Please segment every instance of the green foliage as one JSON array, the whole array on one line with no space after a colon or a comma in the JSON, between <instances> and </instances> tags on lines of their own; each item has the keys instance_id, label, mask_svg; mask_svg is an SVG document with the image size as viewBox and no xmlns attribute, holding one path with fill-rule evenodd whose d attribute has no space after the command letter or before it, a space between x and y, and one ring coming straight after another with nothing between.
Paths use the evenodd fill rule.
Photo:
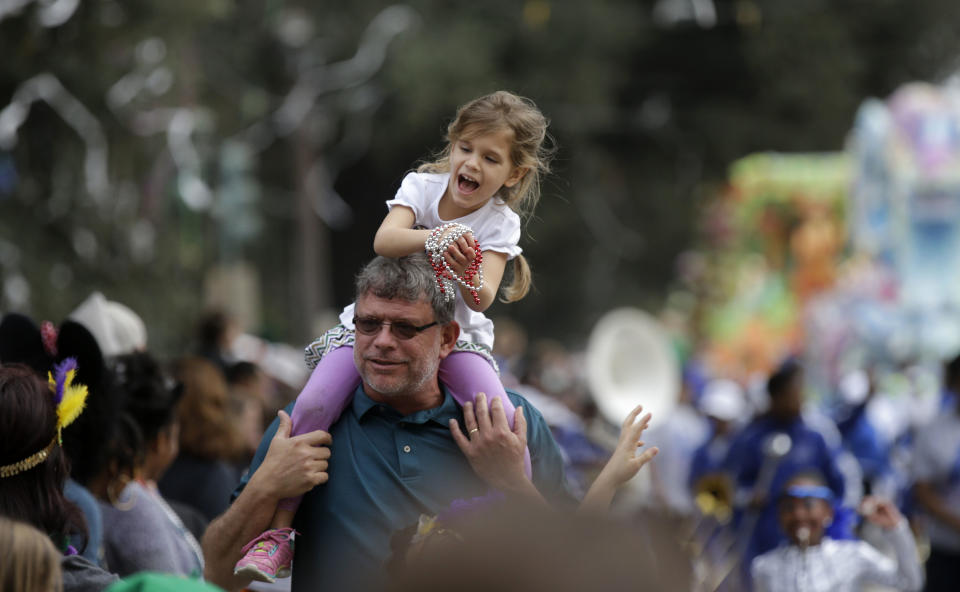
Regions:
<instances>
[{"instance_id":1,"label":"green foliage","mask_svg":"<svg viewBox=\"0 0 960 592\"><path fill-rule=\"evenodd\" d=\"M960 12L952 0L817 2L717 0L717 25L701 29L689 19L669 26L654 20L655 0L449 2L438 0L411 0L417 22L388 43L385 61L368 76L344 88L314 94L311 108L291 134L269 126L288 93L311 71L332 80L330 65L354 58L365 30L386 5L369 0L320 4L303 0L102 0L82 3L68 22L54 29L38 25L38 2L0 20L0 108L8 104L22 82L48 71L98 120L109 149L110 195L100 203L85 189L85 145L54 109L35 102L10 151L0 155L16 168L16 187L0 197L0 278L25 277L32 290L25 307L38 316L60 319L94 287L142 312L157 348L172 350L202 307L203 273L216 264L244 258L259 270L264 302L261 332L297 343L312 332L310 314L348 302L352 274L372 253L372 236L404 172L441 147L443 132L457 105L479 94L506 87L533 98L550 118L560 149L538 210L521 242L533 265L537 289L526 301L490 311L522 319L534 335L580 340L599 315L617 305L637 305L656 310L674 275L674 259L694 240L699 206L724 180L729 162L757 150L840 150L856 108L868 96L885 96L910 79L940 79L956 66ZM193 168L175 159L163 127L150 127L148 114L185 109L195 117ZM120 106L111 105L107 94L123 77L160 68L169 75ZM353 219L331 229L302 205L322 209L330 206L329 186L350 205ZM212 209L192 209L182 200L184 170L206 183L214 197ZM249 166L225 165L226 148L238 140L253 146ZM317 252L303 254L303 228L314 229ZM150 40L162 40L162 56L147 64ZM314 257L319 279L303 275ZM254 143L249 134L259 128L272 130ZM308 188L311 169L321 187ZM15 306L7 294L0 307Z\"/></svg>"}]
</instances>

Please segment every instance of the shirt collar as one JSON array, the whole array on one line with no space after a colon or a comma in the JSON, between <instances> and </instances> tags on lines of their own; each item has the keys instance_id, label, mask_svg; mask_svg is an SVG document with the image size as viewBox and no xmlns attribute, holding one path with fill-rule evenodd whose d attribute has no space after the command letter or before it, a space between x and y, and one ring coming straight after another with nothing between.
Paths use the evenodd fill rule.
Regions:
<instances>
[{"instance_id":1,"label":"shirt collar","mask_svg":"<svg viewBox=\"0 0 960 592\"><path fill-rule=\"evenodd\" d=\"M415 412L407 416L402 416L388 404L376 402L365 393L362 384L355 390L352 403L352 411L358 420L363 419L365 415L378 409L384 409L398 418L402 418L404 422L414 424L424 424L430 420L447 427L450 418L460 419L460 407L453 398L446 387L441 383L441 388L444 398L440 406Z\"/></svg>"}]
</instances>

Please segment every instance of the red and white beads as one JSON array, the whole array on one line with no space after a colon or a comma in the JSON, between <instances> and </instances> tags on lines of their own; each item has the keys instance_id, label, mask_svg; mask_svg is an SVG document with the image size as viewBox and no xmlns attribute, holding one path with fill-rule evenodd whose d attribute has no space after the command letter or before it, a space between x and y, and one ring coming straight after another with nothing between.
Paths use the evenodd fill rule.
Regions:
<instances>
[{"instance_id":1,"label":"red and white beads","mask_svg":"<svg viewBox=\"0 0 960 592\"><path fill-rule=\"evenodd\" d=\"M440 291L449 300L455 297L455 281L469 290L476 304L480 304L478 291L483 288L482 252L478 241L474 240L474 248L476 252L476 257L464 271L463 277L458 276L449 265L444 256L450 246L462 236L473 232L468 226L458 223L447 223L433 229L425 244L425 249L436 277ZM476 278L477 284L473 284Z\"/></svg>"}]
</instances>

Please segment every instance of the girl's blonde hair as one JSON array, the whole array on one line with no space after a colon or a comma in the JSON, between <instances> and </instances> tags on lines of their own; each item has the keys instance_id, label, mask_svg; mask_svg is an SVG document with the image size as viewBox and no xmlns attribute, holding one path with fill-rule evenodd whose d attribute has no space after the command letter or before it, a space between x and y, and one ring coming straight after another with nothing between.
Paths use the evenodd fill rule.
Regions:
<instances>
[{"instance_id":1,"label":"girl's blonde hair","mask_svg":"<svg viewBox=\"0 0 960 592\"><path fill-rule=\"evenodd\" d=\"M513 138L510 155L512 165L526 171L520 181L511 187L502 187L495 197L526 219L532 213L540 197L540 181L549 171L549 162L553 151L546 146L548 120L531 100L506 91L498 91L463 104L457 111L456 117L447 127L447 144L434 160L418 167L418 172L435 173L445 173L450 171L449 159L454 143L461 139L469 139L506 129L512 130ZM529 291L532 281L530 266L521 254L514 258L512 282L502 288L502 301L511 302L522 299Z\"/></svg>"},{"instance_id":2,"label":"girl's blonde hair","mask_svg":"<svg viewBox=\"0 0 960 592\"><path fill-rule=\"evenodd\" d=\"M61 592L63 588L61 565L61 555L47 535L31 525L0 516L0 555L3 559L0 563L0 590L20 591Z\"/></svg>"}]
</instances>

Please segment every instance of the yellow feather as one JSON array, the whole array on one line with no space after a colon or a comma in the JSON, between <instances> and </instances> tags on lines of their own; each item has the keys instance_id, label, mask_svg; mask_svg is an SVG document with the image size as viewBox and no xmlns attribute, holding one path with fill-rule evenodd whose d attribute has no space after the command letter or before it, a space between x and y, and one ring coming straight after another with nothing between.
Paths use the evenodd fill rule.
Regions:
<instances>
[{"instance_id":1,"label":"yellow feather","mask_svg":"<svg viewBox=\"0 0 960 592\"><path fill-rule=\"evenodd\" d=\"M56 392L56 383L53 376L52 372L48 372L48 383L51 389L51 391Z\"/></svg>"},{"instance_id":2,"label":"yellow feather","mask_svg":"<svg viewBox=\"0 0 960 592\"><path fill-rule=\"evenodd\" d=\"M58 408L58 415L59 425L61 428L70 425L80 414L83 411L88 393L87 387L83 385L66 387L62 402Z\"/></svg>"}]
</instances>

